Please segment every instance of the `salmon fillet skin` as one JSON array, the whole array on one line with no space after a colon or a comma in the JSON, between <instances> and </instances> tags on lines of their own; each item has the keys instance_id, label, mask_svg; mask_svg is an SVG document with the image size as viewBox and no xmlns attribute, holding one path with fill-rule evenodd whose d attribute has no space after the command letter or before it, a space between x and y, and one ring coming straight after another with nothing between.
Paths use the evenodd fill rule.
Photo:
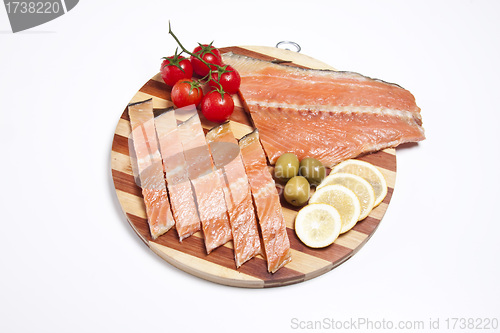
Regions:
<instances>
[{"instance_id":1,"label":"salmon fillet skin","mask_svg":"<svg viewBox=\"0 0 500 333\"><path fill-rule=\"evenodd\" d=\"M138 177L142 191L151 235L154 240L168 231L175 223L171 210L166 184L163 171L162 159L160 154L155 127L152 100L144 101L128 105L128 110L132 132L131 137L137 160L137 167Z\"/></svg>"},{"instance_id":2,"label":"salmon fillet skin","mask_svg":"<svg viewBox=\"0 0 500 333\"><path fill-rule=\"evenodd\" d=\"M230 128L230 123L226 122L211 129L206 135L206 139L209 144L212 156L217 172L222 183L232 231L236 267L240 267L244 263L255 256L261 253L261 242L250 188L241 155L238 143L233 134Z\"/></svg>"},{"instance_id":3,"label":"salmon fillet skin","mask_svg":"<svg viewBox=\"0 0 500 333\"><path fill-rule=\"evenodd\" d=\"M286 225L282 210L278 193L276 189L276 185L269 171L265 155L259 140L258 130L255 130L239 140L239 144L255 205L261 231L267 262L269 272L274 273L289 262L291 261L291 255L290 244L286 229Z\"/></svg>"},{"instance_id":4,"label":"salmon fillet skin","mask_svg":"<svg viewBox=\"0 0 500 333\"><path fill-rule=\"evenodd\" d=\"M287 152L294 152L299 159L313 157L330 167L342 161L386 148L395 147L403 143L420 141L425 139L420 109L416 104L414 96L407 90L398 85L367 77L357 73L328 70L307 69L274 63L228 52L222 55L224 63L233 66L241 75L241 82L239 94L246 110L250 113L254 126L259 130L260 140L270 163L274 164L280 155Z\"/></svg>"}]
</instances>

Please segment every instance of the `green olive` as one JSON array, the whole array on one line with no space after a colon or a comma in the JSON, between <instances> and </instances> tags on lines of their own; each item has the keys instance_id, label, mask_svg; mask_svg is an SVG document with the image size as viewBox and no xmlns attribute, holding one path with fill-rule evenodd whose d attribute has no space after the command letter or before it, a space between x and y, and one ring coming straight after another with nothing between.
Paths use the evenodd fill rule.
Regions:
<instances>
[{"instance_id":1,"label":"green olive","mask_svg":"<svg viewBox=\"0 0 500 333\"><path fill-rule=\"evenodd\" d=\"M310 184L314 185L318 185L326 176L326 172L325 168L321 162L317 159L308 157L303 159L300 163L299 174L304 177L308 180Z\"/></svg>"},{"instance_id":2,"label":"green olive","mask_svg":"<svg viewBox=\"0 0 500 333\"><path fill-rule=\"evenodd\" d=\"M310 185L306 178L299 176L294 176L289 180L285 186L284 191L284 197L287 202L295 206L301 206L305 204L309 200L310 190Z\"/></svg>"},{"instance_id":3,"label":"green olive","mask_svg":"<svg viewBox=\"0 0 500 333\"><path fill-rule=\"evenodd\" d=\"M286 181L291 178L297 175L299 170L299 161L296 155L292 153L283 153L278 159L275 166L274 173L275 178L282 181Z\"/></svg>"}]
</instances>

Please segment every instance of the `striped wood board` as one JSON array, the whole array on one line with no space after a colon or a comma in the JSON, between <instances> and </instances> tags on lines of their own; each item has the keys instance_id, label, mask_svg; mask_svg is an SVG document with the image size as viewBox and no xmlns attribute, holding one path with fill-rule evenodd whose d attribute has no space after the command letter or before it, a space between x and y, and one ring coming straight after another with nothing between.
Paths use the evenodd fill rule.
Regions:
<instances>
[{"instance_id":1,"label":"striped wood board","mask_svg":"<svg viewBox=\"0 0 500 333\"><path fill-rule=\"evenodd\" d=\"M395 149L387 149L374 154L367 155L360 158L377 166L385 176L389 187L386 198L367 218L360 222L350 231L342 235L329 247L322 249L312 249L303 245L294 233L294 219L298 210L282 201L283 209L292 250L292 262L274 274L268 273L265 260L261 257L253 258L236 270L231 242L206 255L201 231L179 243L175 227L154 242L150 236L141 189L135 183L129 155L128 137L131 130L126 106L117 124L112 146L111 159L112 175L118 199L130 225L147 246L167 262L184 271L201 278L224 285L253 288L259 288L289 285L311 279L328 272L348 259L358 251L374 233L387 209L393 192L396 174L396 160ZM313 68L333 68L328 65L300 53L270 47L252 46L222 48L222 52L230 51L270 60L276 59L290 61L297 65ZM170 100L170 88L162 82L161 75L157 74L142 86L130 102L135 102L152 98L155 110L163 109L173 105ZM231 118L231 128L236 137L240 138L252 130L251 120L243 109L239 100L235 97L235 110ZM216 125L201 117L205 131Z\"/></svg>"}]
</instances>

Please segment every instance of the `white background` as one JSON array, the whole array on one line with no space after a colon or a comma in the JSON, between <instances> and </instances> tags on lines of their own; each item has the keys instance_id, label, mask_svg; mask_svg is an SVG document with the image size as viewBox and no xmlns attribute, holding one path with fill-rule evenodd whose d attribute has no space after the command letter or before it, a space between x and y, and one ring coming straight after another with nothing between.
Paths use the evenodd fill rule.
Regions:
<instances>
[{"instance_id":1,"label":"white background","mask_svg":"<svg viewBox=\"0 0 500 333\"><path fill-rule=\"evenodd\" d=\"M28 31L12 34L5 11L0 8L0 137L1 147L0 316L0 332L217 332L293 332L293 319L303 322L328 318L347 320L363 317L373 321L425 321L438 318L444 332L447 317L500 318L500 236L498 159L500 138L499 80L500 76L500 1L290 1L283 3L256 0L238 3L231 1L110 1L83 0L70 13ZM189 275L169 265L147 248L128 225L115 196L110 169L110 153L114 130L120 116L131 97L159 68L161 57L171 55L177 45L168 34L168 20L184 45L194 47L197 42L213 42L217 46L244 45L273 45L282 40L292 40L302 45L302 52L342 70L355 71L402 85L413 93L422 111L427 140L413 147L397 150L398 168L396 186L389 208L375 235L353 258L325 275L300 284L265 290L240 289L214 284Z\"/></svg>"}]
</instances>

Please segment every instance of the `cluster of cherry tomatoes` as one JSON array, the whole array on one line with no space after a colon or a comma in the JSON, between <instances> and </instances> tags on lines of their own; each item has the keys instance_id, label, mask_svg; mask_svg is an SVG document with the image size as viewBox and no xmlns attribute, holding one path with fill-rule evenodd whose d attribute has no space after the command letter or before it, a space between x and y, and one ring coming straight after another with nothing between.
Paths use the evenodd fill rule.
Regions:
<instances>
[{"instance_id":1,"label":"cluster of cherry tomatoes","mask_svg":"<svg viewBox=\"0 0 500 333\"><path fill-rule=\"evenodd\" d=\"M215 122L223 122L227 120L234 110L234 103L231 94L235 94L238 90L241 82L240 76L236 70L230 66L223 64L222 58L219 50L210 44L199 44L190 55L190 59L176 53L172 56L163 58L160 71L163 79L166 84L172 87L171 96L172 101L177 108L193 104L200 108L204 116L209 120Z\"/></svg>"}]
</instances>

